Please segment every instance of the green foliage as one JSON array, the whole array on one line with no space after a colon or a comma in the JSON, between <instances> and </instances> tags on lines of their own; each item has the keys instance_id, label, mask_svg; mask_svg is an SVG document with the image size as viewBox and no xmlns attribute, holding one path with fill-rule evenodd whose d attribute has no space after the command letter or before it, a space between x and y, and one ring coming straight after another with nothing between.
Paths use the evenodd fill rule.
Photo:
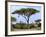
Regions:
<instances>
[{"instance_id":1,"label":"green foliage","mask_svg":"<svg viewBox=\"0 0 46 37\"><path fill-rule=\"evenodd\" d=\"M11 17L11 21L16 21L16 18L15 17Z\"/></svg>"},{"instance_id":2,"label":"green foliage","mask_svg":"<svg viewBox=\"0 0 46 37\"><path fill-rule=\"evenodd\" d=\"M39 22L38 27L41 27L41 23L40 24Z\"/></svg>"},{"instance_id":3,"label":"green foliage","mask_svg":"<svg viewBox=\"0 0 46 37\"><path fill-rule=\"evenodd\" d=\"M22 23L17 23L17 24L13 26L13 28L18 29L31 29L36 27L32 24L28 24ZM41 27L41 23L39 23L38 27Z\"/></svg>"},{"instance_id":4,"label":"green foliage","mask_svg":"<svg viewBox=\"0 0 46 37\"><path fill-rule=\"evenodd\" d=\"M32 8L22 8L19 10L17 10L11 14L19 13L17 14L25 14L26 15L28 13L31 15L36 13L40 11Z\"/></svg>"},{"instance_id":5,"label":"green foliage","mask_svg":"<svg viewBox=\"0 0 46 37\"><path fill-rule=\"evenodd\" d=\"M40 19L36 20L34 21L36 22L40 22L42 20Z\"/></svg>"}]
</instances>

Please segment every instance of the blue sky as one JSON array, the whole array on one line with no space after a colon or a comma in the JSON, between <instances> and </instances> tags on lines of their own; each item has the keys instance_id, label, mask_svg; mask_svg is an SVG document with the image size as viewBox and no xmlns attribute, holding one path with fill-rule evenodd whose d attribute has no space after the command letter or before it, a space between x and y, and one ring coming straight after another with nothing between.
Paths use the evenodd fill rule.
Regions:
<instances>
[{"instance_id":1,"label":"blue sky","mask_svg":"<svg viewBox=\"0 0 46 37\"><path fill-rule=\"evenodd\" d=\"M32 8L36 9L40 11L41 9L41 7L39 6L24 6L16 5L12 5L10 8L11 13L15 11L16 10L18 10L22 8ZM41 19L41 12L37 13L31 16L29 19L30 20L29 23L31 23L38 19ZM16 23L17 22L20 22L20 20L24 22L26 22L25 18L21 17L23 16L17 17L20 16L16 14L12 14L14 18L15 16L17 19Z\"/></svg>"}]
</instances>

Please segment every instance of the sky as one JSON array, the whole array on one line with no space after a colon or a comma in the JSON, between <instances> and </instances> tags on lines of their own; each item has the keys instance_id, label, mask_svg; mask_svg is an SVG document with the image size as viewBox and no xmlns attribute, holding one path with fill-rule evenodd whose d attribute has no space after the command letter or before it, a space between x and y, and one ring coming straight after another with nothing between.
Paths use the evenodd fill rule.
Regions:
<instances>
[{"instance_id":1,"label":"sky","mask_svg":"<svg viewBox=\"0 0 46 37\"><path fill-rule=\"evenodd\" d=\"M15 5L11 5L10 10L11 13L13 13L13 12L22 8L31 8L36 9L40 11L41 9L41 7L39 6L25 6ZM41 19L41 12L37 13L33 15L31 15L29 19L29 23L31 23L38 19ZM17 17L20 16L16 14L12 14L10 15L18 19L16 20L18 21L15 21L19 23L21 19L21 21L27 23L24 17L21 17L23 16Z\"/></svg>"}]
</instances>

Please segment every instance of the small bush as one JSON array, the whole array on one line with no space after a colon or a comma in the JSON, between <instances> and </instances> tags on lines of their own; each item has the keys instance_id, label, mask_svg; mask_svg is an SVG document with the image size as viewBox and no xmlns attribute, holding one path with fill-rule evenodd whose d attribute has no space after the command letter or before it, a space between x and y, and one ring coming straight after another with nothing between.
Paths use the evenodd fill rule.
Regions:
<instances>
[{"instance_id":1,"label":"small bush","mask_svg":"<svg viewBox=\"0 0 46 37\"><path fill-rule=\"evenodd\" d=\"M38 27L41 27L41 23L40 24L39 22Z\"/></svg>"}]
</instances>

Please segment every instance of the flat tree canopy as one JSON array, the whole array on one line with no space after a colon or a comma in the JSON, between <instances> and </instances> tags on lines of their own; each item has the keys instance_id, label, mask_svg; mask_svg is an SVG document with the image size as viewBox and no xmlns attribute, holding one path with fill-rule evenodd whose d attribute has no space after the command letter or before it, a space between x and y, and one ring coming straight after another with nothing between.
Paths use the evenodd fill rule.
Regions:
<instances>
[{"instance_id":1,"label":"flat tree canopy","mask_svg":"<svg viewBox=\"0 0 46 37\"><path fill-rule=\"evenodd\" d=\"M19 10L17 10L12 13L13 14L17 13L18 14L26 14L24 15L29 14L31 15L36 13L40 11L37 10L32 8L22 8Z\"/></svg>"}]
</instances>

